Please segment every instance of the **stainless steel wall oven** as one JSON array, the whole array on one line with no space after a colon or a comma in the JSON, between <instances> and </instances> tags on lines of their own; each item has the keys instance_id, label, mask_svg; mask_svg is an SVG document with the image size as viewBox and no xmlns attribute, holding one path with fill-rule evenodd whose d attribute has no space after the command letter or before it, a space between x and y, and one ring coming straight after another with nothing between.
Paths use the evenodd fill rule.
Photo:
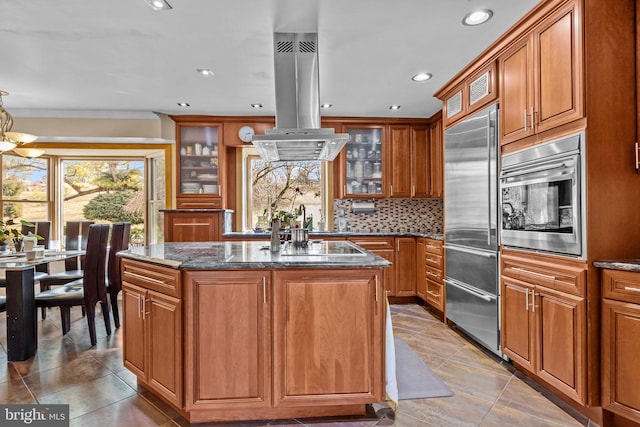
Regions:
<instances>
[{"instance_id":1,"label":"stainless steel wall oven","mask_svg":"<svg viewBox=\"0 0 640 427\"><path fill-rule=\"evenodd\" d=\"M500 178L500 191L502 210L501 243L506 246L577 256L584 256L582 206L584 198L583 192L582 161L584 142L584 131L572 135L538 145L510 154L503 156Z\"/></svg>"}]
</instances>

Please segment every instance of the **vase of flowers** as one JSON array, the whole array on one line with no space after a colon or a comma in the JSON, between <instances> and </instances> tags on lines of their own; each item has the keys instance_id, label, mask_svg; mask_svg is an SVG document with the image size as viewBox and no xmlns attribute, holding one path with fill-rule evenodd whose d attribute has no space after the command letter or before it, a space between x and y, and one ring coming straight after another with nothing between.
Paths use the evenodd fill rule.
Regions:
<instances>
[{"instance_id":1,"label":"vase of flowers","mask_svg":"<svg viewBox=\"0 0 640 427\"><path fill-rule=\"evenodd\" d=\"M12 219L6 221L0 220L0 252L6 252L8 248L9 243L13 243L16 251L20 251L22 248L23 236L20 229L16 228L17 225L33 226L35 225L27 221L21 220L17 222ZM28 235L32 237L36 237L38 240L43 238L30 232Z\"/></svg>"}]
</instances>

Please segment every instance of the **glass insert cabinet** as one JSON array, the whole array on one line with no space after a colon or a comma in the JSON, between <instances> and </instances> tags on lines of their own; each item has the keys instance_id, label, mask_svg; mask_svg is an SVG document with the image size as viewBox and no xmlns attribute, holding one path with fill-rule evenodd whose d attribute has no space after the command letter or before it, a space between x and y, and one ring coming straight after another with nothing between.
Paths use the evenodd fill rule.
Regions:
<instances>
[{"instance_id":1,"label":"glass insert cabinet","mask_svg":"<svg viewBox=\"0 0 640 427\"><path fill-rule=\"evenodd\" d=\"M177 134L179 166L177 185L177 208L220 208L222 204L221 197L220 162L221 135L222 131L221 126L208 124L183 124L177 123Z\"/></svg>"},{"instance_id":2,"label":"glass insert cabinet","mask_svg":"<svg viewBox=\"0 0 640 427\"><path fill-rule=\"evenodd\" d=\"M345 127L343 131L351 136L343 151L342 156L343 161L342 170L344 179L342 191L344 196L351 197L383 197L385 191L384 174L384 159L386 154L383 143L384 133L384 126L378 127Z\"/></svg>"}]
</instances>

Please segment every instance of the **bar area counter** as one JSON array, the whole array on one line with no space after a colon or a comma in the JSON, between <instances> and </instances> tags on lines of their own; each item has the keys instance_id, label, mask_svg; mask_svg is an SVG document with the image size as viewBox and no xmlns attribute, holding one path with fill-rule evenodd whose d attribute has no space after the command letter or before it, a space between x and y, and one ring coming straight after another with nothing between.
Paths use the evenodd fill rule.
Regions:
<instances>
[{"instance_id":1,"label":"bar area counter","mask_svg":"<svg viewBox=\"0 0 640 427\"><path fill-rule=\"evenodd\" d=\"M124 365L137 376L137 382L170 404L191 422L292 418L364 414L368 403L383 401L385 397L385 307L383 270L391 263L347 241L309 242L308 248L295 248L285 243L278 252L271 252L268 243L257 241L205 242L165 243L121 252L124 314Z\"/></svg>"}]
</instances>

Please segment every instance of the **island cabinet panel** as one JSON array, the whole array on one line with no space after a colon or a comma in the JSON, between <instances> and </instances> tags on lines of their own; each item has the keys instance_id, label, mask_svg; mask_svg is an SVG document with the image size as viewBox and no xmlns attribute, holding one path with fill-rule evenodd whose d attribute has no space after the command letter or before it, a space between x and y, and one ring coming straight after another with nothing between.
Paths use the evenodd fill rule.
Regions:
<instances>
[{"instance_id":1,"label":"island cabinet panel","mask_svg":"<svg viewBox=\"0 0 640 427\"><path fill-rule=\"evenodd\" d=\"M185 385L185 406L188 411L195 409L217 409L222 410L260 408L267 408L271 406L270 331L270 274L265 271L222 271L216 272L190 271L185 274L187 313L185 330L188 337L193 337L193 344L188 347L185 355L188 380Z\"/></svg>"},{"instance_id":2,"label":"island cabinet panel","mask_svg":"<svg viewBox=\"0 0 640 427\"><path fill-rule=\"evenodd\" d=\"M354 270L323 271L319 272L278 271L274 273L274 407L290 407L316 405L358 404L376 402L384 398L383 335L385 321L384 312L384 301L380 271Z\"/></svg>"},{"instance_id":3,"label":"island cabinet panel","mask_svg":"<svg viewBox=\"0 0 640 427\"><path fill-rule=\"evenodd\" d=\"M182 402L182 301L171 294L180 289L179 277L176 270L154 266L130 260L122 260L123 304L124 344L123 349L124 365L137 375L138 381L154 391L168 402L180 407ZM153 289L163 289L164 293ZM143 268L146 273L141 273Z\"/></svg>"}]
</instances>

